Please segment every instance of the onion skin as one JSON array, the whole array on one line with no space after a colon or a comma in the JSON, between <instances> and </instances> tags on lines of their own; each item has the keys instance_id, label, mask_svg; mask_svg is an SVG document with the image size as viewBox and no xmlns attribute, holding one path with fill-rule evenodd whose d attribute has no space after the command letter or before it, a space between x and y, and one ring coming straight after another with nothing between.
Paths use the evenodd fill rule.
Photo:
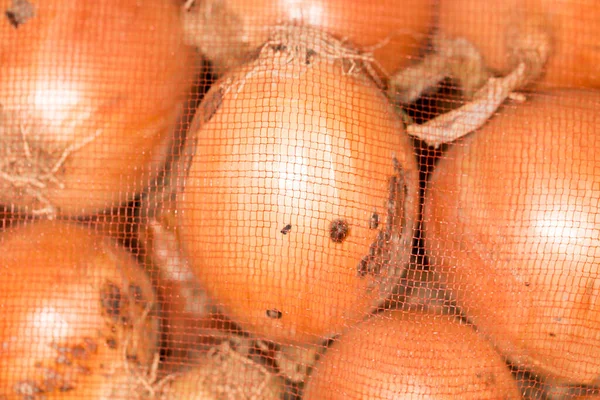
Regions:
<instances>
[{"instance_id":1,"label":"onion skin","mask_svg":"<svg viewBox=\"0 0 600 400\"><path fill-rule=\"evenodd\" d=\"M386 223L391 178L395 180L394 155L403 172L406 199L397 201L405 217L403 243L395 247L397 252L408 255L418 210L418 172L413 148L393 107L376 85L359 74L344 73L341 65L315 55L312 63L288 62L289 55L284 52L243 68L224 78L223 82L234 82L228 93L217 83L206 96L191 131L196 138L193 158L183 190L177 201L182 246L203 286L232 319L257 336L282 343L316 343L360 320L381 300L380 279L385 280L385 272L360 276L358 268ZM378 214L379 228L370 229L374 211ZM336 226L334 239L331 226L341 219L345 222ZM200 120L205 114L213 116L204 123ZM345 224L348 234L344 239Z\"/></svg>"},{"instance_id":2,"label":"onion skin","mask_svg":"<svg viewBox=\"0 0 600 400\"><path fill-rule=\"evenodd\" d=\"M596 300L600 294L597 265L600 260L600 239L598 235L598 198L600 194L599 156L600 142L597 138L600 127L598 112L600 93L592 91L563 90L536 95L526 102L514 107L507 106L478 132L453 145L439 162L427 187L423 216L426 248L433 267L443 276L443 280L455 296L458 304L477 327L514 363L560 382L580 384L596 384L600 375L600 310Z\"/></svg>"},{"instance_id":3,"label":"onion skin","mask_svg":"<svg viewBox=\"0 0 600 400\"><path fill-rule=\"evenodd\" d=\"M534 43L540 38L539 33L547 33L551 48L550 55L541 78L535 83L536 89L563 88L600 88L600 48L597 41L600 36L600 3L594 0L511 0L491 1L469 0L439 0L438 32L449 38L463 37L475 45L482 54L485 64L498 74L505 75L517 66L519 56L514 51L518 47L534 49L542 46L542 42ZM518 41L531 33L535 33L529 43Z\"/></svg>"},{"instance_id":4,"label":"onion skin","mask_svg":"<svg viewBox=\"0 0 600 400\"><path fill-rule=\"evenodd\" d=\"M0 237L0 304L4 315L0 323L0 397L10 400L20 400L34 395L50 399L100 399L129 398L138 391L139 380L129 371L137 369L140 375L149 368L157 351L159 333L157 316L153 311L155 299L150 280L127 252L117 247L108 239L78 225L62 222L47 221L27 224L4 231Z\"/></svg>"},{"instance_id":5,"label":"onion skin","mask_svg":"<svg viewBox=\"0 0 600 400\"><path fill-rule=\"evenodd\" d=\"M460 324L447 317L398 311L377 316L355 327L342 335L331 345L315 368L307 384L303 398L307 400L368 399L412 399L416 398L439 399L521 399L518 388L503 360L493 347L474 331L472 327Z\"/></svg>"},{"instance_id":6,"label":"onion skin","mask_svg":"<svg viewBox=\"0 0 600 400\"><path fill-rule=\"evenodd\" d=\"M12 0L0 0L0 38L0 102L3 112L0 133L0 154L4 157L13 154L23 170L20 176L32 174L41 181L41 187L22 186L0 178L0 202L26 212L35 212L51 205L54 212L64 215L91 214L128 201L145 188L158 172L170 149L169 145L179 116L183 110L182 103L190 85L193 71L193 56L191 48L185 45L178 7L170 0L158 0L147 4L134 0L108 0L103 2L70 0L46 2L30 1L35 7L35 16L15 27L3 13L12 6ZM25 144L36 161L34 167L25 165ZM39 167L46 172L56 167L53 177L57 180L40 178ZM68 146L74 146L62 164L57 162ZM15 176L16 166L1 171Z\"/></svg>"},{"instance_id":7,"label":"onion skin","mask_svg":"<svg viewBox=\"0 0 600 400\"><path fill-rule=\"evenodd\" d=\"M365 50L372 48L374 58L389 75L409 64L412 58L417 57L434 23L434 0L380 0L376 2L363 0L349 2L344 0L267 0L250 2L242 0L197 0L195 6L185 15L186 32L190 42L196 44L204 55L213 62L217 71L224 72L246 61L250 53L267 41L270 26L286 23L304 24L319 28L338 38L349 42Z\"/></svg>"},{"instance_id":8,"label":"onion skin","mask_svg":"<svg viewBox=\"0 0 600 400\"><path fill-rule=\"evenodd\" d=\"M245 399L268 400L279 400L283 398L285 383L281 377L270 372L267 369L225 345L221 344L212 348L210 352L195 360L197 364L175 377L164 390L165 398L174 399L198 400Z\"/></svg>"}]
</instances>

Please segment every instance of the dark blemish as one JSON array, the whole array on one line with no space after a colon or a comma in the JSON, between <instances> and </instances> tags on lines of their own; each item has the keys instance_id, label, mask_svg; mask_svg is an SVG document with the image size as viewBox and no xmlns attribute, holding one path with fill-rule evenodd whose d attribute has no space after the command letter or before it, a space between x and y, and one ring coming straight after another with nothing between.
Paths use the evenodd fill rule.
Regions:
<instances>
[{"instance_id":1,"label":"dark blemish","mask_svg":"<svg viewBox=\"0 0 600 400\"><path fill-rule=\"evenodd\" d=\"M284 235L285 235L291 231L292 227L292 225L291 224L287 224L280 232Z\"/></svg>"},{"instance_id":2,"label":"dark blemish","mask_svg":"<svg viewBox=\"0 0 600 400\"><path fill-rule=\"evenodd\" d=\"M101 291L101 305L103 309L113 320L118 321L121 311L121 303L122 297L120 288L116 285L108 281L104 286Z\"/></svg>"},{"instance_id":3,"label":"dark blemish","mask_svg":"<svg viewBox=\"0 0 600 400\"><path fill-rule=\"evenodd\" d=\"M305 63L306 65L310 65L312 62L312 60L317 53L314 50L310 49L306 51Z\"/></svg>"},{"instance_id":4,"label":"dark blemish","mask_svg":"<svg viewBox=\"0 0 600 400\"><path fill-rule=\"evenodd\" d=\"M379 231L375 240L369 247L369 254L362 259L357 265L358 276L362 278L368 274L375 276L379 275L390 263L391 259L390 241L392 237L391 231Z\"/></svg>"},{"instance_id":5,"label":"dark blemish","mask_svg":"<svg viewBox=\"0 0 600 400\"><path fill-rule=\"evenodd\" d=\"M396 175L391 177L389 181L389 195L387 207L386 231L390 233L398 227L404 228L406 224L406 220L404 207L408 193L408 189L405 183L405 178L403 170L397 159L394 157L392 158ZM397 220L398 216L401 220Z\"/></svg>"},{"instance_id":6,"label":"dark blemish","mask_svg":"<svg viewBox=\"0 0 600 400\"><path fill-rule=\"evenodd\" d=\"M208 122L216 113L220 107L221 107L224 95L224 89L219 87L208 92L202 101L200 106L198 110L199 117L198 121L202 124Z\"/></svg>"},{"instance_id":7,"label":"dark blemish","mask_svg":"<svg viewBox=\"0 0 600 400\"><path fill-rule=\"evenodd\" d=\"M359 277L364 277L366 276L368 272L368 268L369 256L366 256L359 262L358 267L358 273Z\"/></svg>"},{"instance_id":8,"label":"dark blemish","mask_svg":"<svg viewBox=\"0 0 600 400\"><path fill-rule=\"evenodd\" d=\"M549 336L552 337L556 337L556 334L554 333L549 333Z\"/></svg>"},{"instance_id":9,"label":"dark blemish","mask_svg":"<svg viewBox=\"0 0 600 400\"><path fill-rule=\"evenodd\" d=\"M274 52L282 52L287 50L287 46L283 44L273 44L269 46Z\"/></svg>"},{"instance_id":10,"label":"dark blemish","mask_svg":"<svg viewBox=\"0 0 600 400\"><path fill-rule=\"evenodd\" d=\"M73 358L78 359L83 359L87 358L88 354L88 353L87 349L83 346L82 345L78 345L73 347L71 353Z\"/></svg>"},{"instance_id":11,"label":"dark blemish","mask_svg":"<svg viewBox=\"0 0 600 400\"><path fill-rule=\"evenodd\" d=\"M528 287L530 286L530 282L524 282L524 284L527 288Z\"/></svg>"},{"instance_id":12,"label":"dark blemish","mask_svg":"<svg viewBox=\"0 0 600 400\"><path fill-rule=\"evenodd\" d=\"M358 274L361 278L369 274L375 276L380 274L383 269L389 264L391 257L389 247L389 242L391 238L391 233L380 231L377 236L376 240L369 246L369 254L360 261L357 267Z\"/></svg>"},{"instance_id":13,"label":"dark blemish","mask_svg":"<svg viewBox=\"0 0 600 400\"><path fill-rule=\"evenodd\" d=\"M406 187L403 183L403 179L396 176L390 177L389 188L388 211L386 226L386 230L392 230L395 226L404 226L403 210L406 194ZM397 221L397 217L401 216L401 221Z\"/></svg>"},{"instance_id":14,"label":"dark blemish","mask_svg":"<svg viewBox=\"0 0 600 400\"><path fill-rule=\"evenodd\" d=\"M109 348L114 349L118 348L117 347L117 340L114 338L110 337L106 339L106 344Z\"/></svg>"},{"instance_id":15,"label":"dark blemish","mask_svg":"<svg viewBox=\"0 0 600 400\"><path fill-rule=\"evenodd\" d=\"M267 318L268 317L272 319L281 319L282 317L282 312L276 309L270 309L266 311Z\"/></svg>"},{"instance_id":16,"label":"dark blemish","mask_svg":"<svg viewBox=\"0 0 600 400\"><path fill-rule=\"evenodd\" d=\"M344 241L347 236L349 232L349 225L345 220L341 219L337 219L332 221L330 225L330 237L332 241L336 243L340 243Z\"/></svg>"},{"instance_id":17,"label":"dark blemish","mask_svg":"<svg viewBox=\"0 0 600 400\"><path fill-rule=\"evenodd\" d=\"M394 168L397 172L402 170L401 164L395 156L393 156L392 159L393 166Z\"/></svg>"},{"instance_id":18,"label":"dark blemish","mask_svg":"<svg viewBox=\"0 0 600 400\"><path fill-rule=\"evenodd\" d=\"M143 293L141 287L137 285L133 284L129 284L129 292L133 298L136 304L140 304L144 303Z\"/></svg>"},{"instance_id":19,"label":"dark blemish","mask_svg":"<svg viewBox=\"0 0 600 400\"><path fill-rule=\"evenodd\" d=\"M373 212L369 220L369 229L377 229L379 225L379 216L377 212Z\"/></svg>"},{"instance_id":20,"label":"dark blemish","mask_svg":"<svg viewBox=\"0 0 600 400\"><path fill-rule=\"evenodd\" d=\"M380 250L380 252L383 251L384 247L386 247L389 242L391 238L391 233L386 231L384 232L382 231L378 233L378 234L376 242L378 247Z\"/></svg>"},{"instance_id":21,"label":"dark blemish","mask_svg":"<svg viewBox=\"0 0 600 400\"><path fill-rule=\"evenodd\" d=\"M33 399L37 395L44 392L35 382L31 381L19 381L14 385L13 389L16 394L21 395L25 398L29 398Z\"/></svg>"},{"instance_id":22,"label":"dark blemish","mask_svg":"<svg viewBox=\"0 0 600 400\"><path fill-rule=\"evenodd\" d=\"M395 216L396 212L396 202L397 196L398 180L396 176L392 176L389 180L389 185L388 190L389 196L388 196L386 229L391 229L394 225Z\"/></svg>"},{"instance_id":23,"label":"dark blemish","mask_svg":"<svg viewBox=\"0 0 600 400\"><path fill-rule=\"evenodd\" d=\"M134 363L139 364L139 359L137 355L138 354L127 354L127 356L126 357L129 362L133 362Z\"/></svg>"},{"instance_id":24,"label":"dark blemish","mask_svg":"<svg viewBox=\"0 0 600 400\"><path fill-rule=\"evenodd\" d=\"M13 27L17 28L35 16L35 6L27 0L13 0L10 8L5 11L5 15Z\"/></svg>"},{"instance_id":25,"label":"dark blemish","mask_svg":"<svg viewBox=\"0 0 600 400\"><path fill-rule=\"evenodd\" d=\"M496 378L494 373L492 372L478 372L477 374L476 372L476 377L483 382L483 384L487 386L488 387L496 387Z\"/></svg>"},{"instance_id":26,"label":"dark blemish","mask_svg":"<svg viewBox=\"0 0 600 400\"><path fill-rule=\"evenodd\" d=\"M376 240L372 243L369 249L369 257L375 257L381 255L385 247L391 236L389 232L380 231L377 236Z\"/></svg>"},{"instance_id":27,"label":"dark blemish","mask_svg":"<svg viewBox=\"0 0 600 400\"><path fill-rule=\"evenodd\" d=\"M130 318L127 316L122 316L121 319L121 324L126 327L132 326Z\"/></svg>"}]
</instances>

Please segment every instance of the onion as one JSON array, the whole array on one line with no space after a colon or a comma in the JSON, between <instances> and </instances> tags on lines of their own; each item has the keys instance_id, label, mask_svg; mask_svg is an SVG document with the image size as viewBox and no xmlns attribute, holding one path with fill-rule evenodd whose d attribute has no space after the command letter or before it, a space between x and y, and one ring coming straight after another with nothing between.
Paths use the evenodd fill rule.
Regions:
<instances>
[{"instance_id":1,"label":"onion","mask_svg":"<svg viewBox=\"0 0 600 400\"><path fill-rule=\"evenodd\" d=\"M277 30L256 61L223 78L205 97L190 131L195 152L183 190L177 202L182 245L196 274L208 292L233 320L260 337L284 343L316 343L361 319L389 293L409 257L418 206L418 175L415 154L398 116L383 93L362 71L359 56L325 34L311 29L290 27Z\"/></svg>"},{"instance_id":2,"label":"onion","mask_svg":"<svg viewBox=\"0 0 600 400\"><path fill-rule=\"evenodd\" d=\"M560 382L597 383L600 375L600 307L597 303L600 289L597 265L600 260L600 241L598 225L600 186L599 161L600 141L597 137L600 127L600 92L563 90L536 95L518 107L507 107L477 133L453 145L436 167L427 190L423 217L427 250L431 263L454 294L459 305L477 327L514 363Z\"/></svg>"},{"instance_id":3,"label":"onion","mask_svg":"<svg viewBox=\"0 0 600 400\"><path fill-rule=\"evenodd\" d=\"M283 399L284 387L284 380L271 373L267 369L232 349L225 341L221 346L215 348L196 362L199 364L182 374L175 375L173 380L164 391L165 398L172 399L201 400L239 399L274 400Z\"/></svg>"},{"instance_id":4,"label":"onion","mask_svg":"<svg viewBox=\"0 0 600 400\"><path fill-rule=\"evenodd\" d=\"M171 199L167 199L154 206L152 214L143 219L137 227L137 231L145 265L152 271L152 275L159 299L163 318L163 333L165 348L165 353L169 355L166 363L173 361L180 363L182 358L187 356L206 341L209 340L208 336L217 334L217 328L228 326L222 315L216 315L212 312L214 307L206 293L200 286L179 246L179 237L176 225L175 204ZM142 207L151 207L151 202L144 202ZM225 334L224 329L219 335Z\"/></svg>"},{"instance_id":5,"label":"onion","mask_svg":"<svg viewBox=\"0 0 600 400\"><path fill-rule=\"evenodd\" d=\"M172 0L160 0L148 3L131 0L84 1L66 0L47 2L2 0L0 26L1 47L0 74L0 160L0 203L28 212L47 214L81 215L94 213L131 199L146 187L166 158L172 134L182 107L182 100L191 82L192 62L190 50L183 42L183 34L178 9Z\"/></svg>"},{"instance_id":6,"label":"onion","mask_svg":"<svg viewBox=\"0 0 600 400\"><path fill-rule=\"evenodd\" d=\"M362 399L420 398L435 399L462 398L467 399L521 399L519 391L509 369L490 344L477 334L471 327L457 323L447 317L396 311L375 317L357 326L344 334L330 346L314 370L307 384L303 399L307 400Z\"/></svg>"},{"instance_id":7,"label":"onion","mask_svg":"<svg viewBox=\"0 0 600 400\"><path fill-rule=\"evenodd\" d=\"M438 33L448 38L464 38L471 42L481 52L485 64L495 72L501 75L506 75L516 67L518 62L539 63L535 69L539 69L546 60L540 60L539 57L545 58L546 47L550 48L549 55L541 77L537 82L538 87L591 87L600 88L600 49L597 42L600 37L600 4L595 0L514 0L489 1L471 0L439 0L439 10Z\"/></svg>"},{"instance_id":8,"label":"onion","mask_svg":"<svg viewBox=\"0 0 600 400\"><path fill-rule=\"evenodd\" d=\"M117 247L109 240L85 228L65 222L36 222L8 229L0 237L0 305L3 317L0 323L0 342L2 349L0 360L0 398L17 399L59 396L63 399L97 399L134 398L139 390L139 377L149 370L155 358L159 334L157 317L154 311L154 293L149 279L126 251Z\"/></svg>"},{"instance_id":9,"label":"onion","mask_svg":"<svg viewBox=\"0 0 600 400\"><path fill-rule=\"evenodd\" d=\"M280 24L291 23L317 27L340 39L346 40L363 50L372 53L374 58L387 73L391 73L408 64L419 52L433 26L434 6L435 0L381 0L376 2L365 0L348 2L344 0L267 0L249 2L242 0L195 0L184 15L185 29L189 42L195 44L206 57L212 61L217 71L221 73L246 61L253 52L267 40L270 27Z\"/></svg>"}]
</instances>

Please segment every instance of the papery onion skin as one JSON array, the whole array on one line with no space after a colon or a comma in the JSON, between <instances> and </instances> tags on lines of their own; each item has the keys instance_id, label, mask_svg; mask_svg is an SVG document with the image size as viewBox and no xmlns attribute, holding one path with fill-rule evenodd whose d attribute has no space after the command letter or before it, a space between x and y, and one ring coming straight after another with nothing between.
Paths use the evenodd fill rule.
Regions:
<instances>
[{"instance_id":1,"label":"papery onion skin","mask_svg":"<svg viewBox=\"0 0 600 400\"><path fill-rule=\"evenodd\" d=\"M534 53L517 55L513 50L519 46L523 48L529 47L533 53L543 45L541 33L549 39L547 44L551 47L550 54L542 75L533 85L539 89L560 88L600 88L600 48L597 43L600 36L600 3L594 0L513 0L491 1L469 0L439 0L438 32L449 38L464 38L473 43L482 54L485 64L495 72L502 75L508 74L517 64L519 57L535 57ZM538 31L527 40L526 35ZM524 39L530 42L518 43Z\"/></svg>"},{"instance_id":2,"label":"papery onion skin","mask_svg":"<svg viewBox=\"0 0 600 400\"><path fill-rule=\"evenodd\" d=\"M317 27L340 39L358 47L361 51L372 52L374 58L389 75L409 64L418 56L434 24L435 9L433 0L386 0L374 2L369 0L352 1L338 0L266 0L249 2L242 0L198 0L185 17L186 31L189 41L199 46L204 55L214 63L215 70L221 73L239 65L252 53L267 40L270 28L274 25L287 23Z\"/></svg>"}]
</instances>

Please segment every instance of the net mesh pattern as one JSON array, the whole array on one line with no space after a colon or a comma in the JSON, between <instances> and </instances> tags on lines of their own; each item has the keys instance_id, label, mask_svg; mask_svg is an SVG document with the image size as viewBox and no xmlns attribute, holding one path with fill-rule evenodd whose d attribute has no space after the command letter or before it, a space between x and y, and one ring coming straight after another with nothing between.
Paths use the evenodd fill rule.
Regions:
<instances>
[{"instance_id":1,"label":"net mesh pattern","mask_svg":"<svg viewBox=\"0 0 600 400\"><path fill-rule=\"evenodd\" d=\"M361 0L245 1L233 0L59 0L0 0L0 400L87 399L267 399L600 399L599 210L600 46L600 8L595 0Z\"/></svg>"}]
</instances>

